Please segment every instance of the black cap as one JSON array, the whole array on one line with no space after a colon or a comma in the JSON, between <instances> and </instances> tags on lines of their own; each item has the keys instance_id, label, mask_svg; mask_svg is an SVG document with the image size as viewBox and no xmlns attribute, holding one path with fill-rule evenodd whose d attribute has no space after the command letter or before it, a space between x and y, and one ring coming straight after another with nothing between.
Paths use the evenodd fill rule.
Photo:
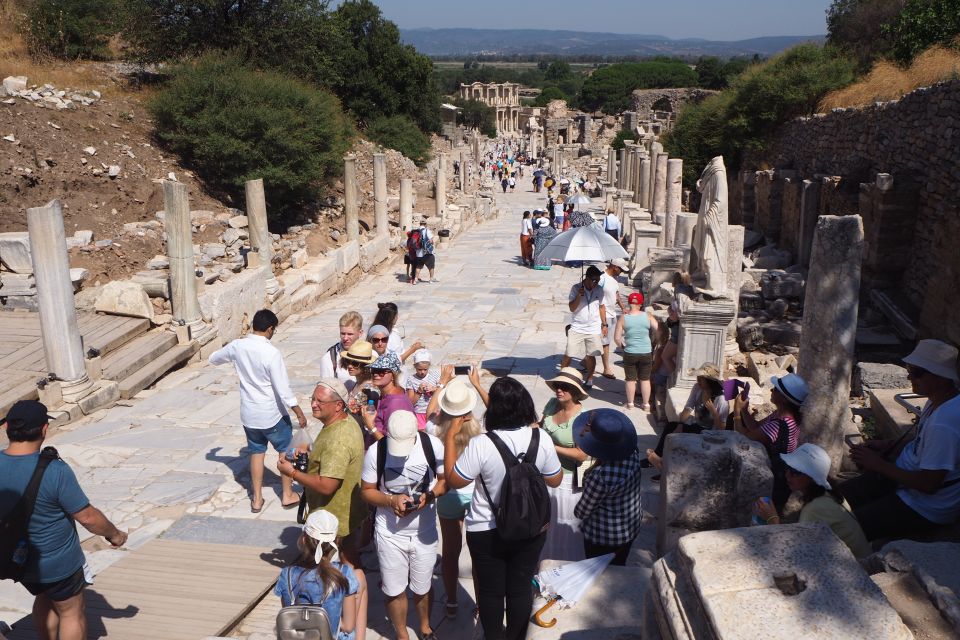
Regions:
<instances>
[{"instance_id":1,"label":"black cap","mask_svg":"<svg viewBox=\"0 0 960 640\"><path fill-rule=\"evenodd\" d=\"M38 401L32 400L22 400L15 403L8 412L6 417L0 419L0 423L17 423L17 427L38 427L48 423L55 418L48 415L46 406Z\"/></svg>"}]
</instances>

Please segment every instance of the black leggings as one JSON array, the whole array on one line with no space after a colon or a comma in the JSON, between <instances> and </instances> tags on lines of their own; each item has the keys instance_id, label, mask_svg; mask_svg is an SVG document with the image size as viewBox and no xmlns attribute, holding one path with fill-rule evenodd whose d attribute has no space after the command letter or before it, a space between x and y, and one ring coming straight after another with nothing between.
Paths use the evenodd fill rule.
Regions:
<instances>
[{"instance_id":1,"label":"black leggings","mask_svg":"<svg viewBox=\"0 0 960 640\"><path fill-rule=\"evenodd\" d=\"M598 544L584 538L584 544L585 558L592 558L608 554L613 553L614 557L610 564L614 566L625 566L629 555L633 540L618 546L614 546Z\"/></svg>"},{"instance_id":2,"label":"black leggings","mask_svg":"<svg viewBox=\"0 0 960 640\"><path fill-rule=\"evenodd\" d=\"M501 539L497 529L478 532L467 532L466 539L473 565L477 593L476 598L485 640L525 640L534 597L531 581L536 571L540 554L545 542L546 533L525 541L505 541ZM506 609L506 630L503 625L504 609Z\"/></svg>"},{"instance_id":3,"label":"black leggings","mask_svg":"<svg viewBox=\"0 0 960 640\"><path fill-rule=\"evenodd\" d=\"M890 538L897 539L942 526L928 520L904 503L896 493L898 486L896 482L877 473L866 472L861 475L840 484L837 489L849 503L867 539L871 541Z\"/></svg>"}]
</instances>

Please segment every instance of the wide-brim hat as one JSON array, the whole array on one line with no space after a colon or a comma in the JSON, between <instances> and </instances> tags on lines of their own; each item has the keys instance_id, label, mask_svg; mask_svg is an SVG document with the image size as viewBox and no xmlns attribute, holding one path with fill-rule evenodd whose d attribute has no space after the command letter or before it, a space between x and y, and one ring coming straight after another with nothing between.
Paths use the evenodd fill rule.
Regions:
<instances>
[{"instance_id":1,"label":"wide-brim hat","mask_svg":"<svg viewBox=\"0 0 960 640\"><path fill-rule=\"evenodd\" d=\"M572 427L574 441L577 447L589 455L600 460L623 460L631 456L637 449L637 433L631 419L621 412L611 409L597 409L581 413L574 421Z\"/></svg>"},{"instance_id":2,"label":"wide-brim hat","mask_svg":"<svg viewBox=\"0 0 960 640\"><path fill-rule=\"evenodd\" d=\"M783 376L775 376L771 377L770 382L773 387L790 402L798 407L802 405L810 392L805 381L798 374L789 373Z\"/></svg>"},{"instance_id":3,"label":"wide-brim hat","mask_svg":"<svg viewBox=\"0 0 960 640\"><path fill-rule=\"evenodd\" d=\"M466 415L473 411L476 405L478 397L474 389L459 380L454 380L450 382L441 390L438 401L441 409L446 414L454 417Z\"/></svg>"},{"instance_id":4,"label":"wide-brim hat","mask_svg":"<svg viewBox=\"0 0 960 640\"><path fill-rule=\"evenodd\" d=\"M341 353L341 358L362 364L368 365L374 362L378 356L374 351L371 343L364 340L357 340L352 344L348 350Z\"/></svg>"},{"instance_id":5,"label":"wide-brim hat","mask_svg":"<svg viewBox=\"0 0 960 640\"><path fill-rule=\"evenodd\" d=\"M701 377L718 382L723 382L719 368L714 363L703 363L695 372L695 377Z\"/></svg>"},{"instance_id":6,"label":"wide-brim hat","mask_svg":"<svg viewBox=\"0 0 960 640\"><path fill-rule=\"evenodd\" d=\"M958 349L942 341L933 339L926 339L918 342L914 350L903 359L904 363L923 369L939 377L951 380L956 384L960 384L960 375L957 370L958 360Z\"/></svg>"},{"instance_id":7,"label":"wide-brim hat","mask_svg":"<svg viewBox=\"0 0 960 640\"><path fill-rule=\"evenodd\" d=\"M563 383L573 386L578 391L579 395L576 399L578 401L589 396L588 392L584 388L582 374L576 368L570 367L563 367L555 377L549 380L545 381L547 386L552 390L556 391L556 383Z\"/></svg>"},{"instance_id":8,"label":"wide-brim hat","mask_svg":"<svg viewBox=\"0 0 960 640\"><path fill-rule=\"evenodd\" d=\"M823 448L811 443L806 443L799 446L794 452L781 454L781 458L786 465L795 470L808 476L819 485L825 489L832 490L828 477L831 466L831 458Z\"/></svg>"}]
</instances>

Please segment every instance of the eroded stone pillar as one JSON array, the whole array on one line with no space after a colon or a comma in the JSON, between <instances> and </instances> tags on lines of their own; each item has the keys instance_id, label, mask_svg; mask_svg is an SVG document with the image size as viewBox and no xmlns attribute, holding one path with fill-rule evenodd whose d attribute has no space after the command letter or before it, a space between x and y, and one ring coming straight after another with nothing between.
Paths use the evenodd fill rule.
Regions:
<instances>
[{"instance_id":1,"label":"eroded stone pillar","mask_svg":"<svg viewBox=\"0 0 960 640\"><path fill-rule=\"evenodd\" d=\"M666 215L665 220L665 234L666 246L672 246L676 236L677 214L681 211L682 188L682 159L666 159L665 164L665 204L664 211ZM668 158L664 154L663 158Z\"/></svg>"},{"instance_id":2,"label":"eroded stone pillar","mask_svg":"<svg viewBox=\"0 0 960 640\"><path fill-rule=\"evenodd\" d=\"M659 142L653 142L651 145L650 159L651 157L650 176L648 191L648 201L645 206L654 214L656 177L658 162L658 157L663 153L662 146ZM657 213L663 213L662 210Z\"/></svg>"},{"instance_id":3,"label":"eroded stone pillar","mask_svg":"<svg viewBox=\"0 0 960 640\"><path fill-rule=\"evenodd\" d=\"M268 221L265 200L264 184L262 179L256 179L245 182L246 212L250 236L251 250L257 254L259 259L259 267L266 267L270 274L266 283L265 290L269 296L279 291L279 284L273 274L272 261L273 254L272 247L273 243L268 227Z\"/></svg>"},{"instance_id":4,"label":"eroded stone pillar","mask_svg":"<svg viewBox=\"0 0 960 640\"><path fill-rule=\"evenodd\" d=\"M804 180L801 185L798 253L798 263L804 267L809 267L813 238L819 213L819 206L821 186L821 181Z\"/></svg>"},{"instance_id":5,"label":"eroded stone pillar","mask_svg":"<svg viewBox=\"0 0 960 640\"><path fill-rule=\"evenodd\" d=\"M655 169L652 211L653 217L660 216L666 217L666 196L668 156L662 153L657 155L656 170ZM669 247L668 242L672 242L675 225L671 228L667 229L666 219L664 222L664 238L662 246Z\"/></svg>"},{"instance_id":6,"label":"eroded stone pillar","mask_svg":"<svg viewBox=\"0 0 960 640\"><path fill-rule=\"evenodd\" d=\"M849 401L856 338L862 258L864 247L864 233L861 216L857 215L842 216L819 216L814 234L805 294L798 371L807 383L810 392L803 406L804 420L804 440L819 445L830 454L836 472L843 452L843 435L850 416Z\"/></svg>"},{"instance_id":7,"label":"eroded stone pillar","mask_svg":"<svg viewBox=\"0 0 960 640\"><path fill-rule=\"evenodd\" d=\"M626 147L620 149L617 155L618 157L618 168L616 185L618 189L625 190L626 188Z\"/></svg>"},{"instance_id":8,"label":"eroded stone pillar","mask_svg":"<svg viewBox=\"0 0 960 640\"><path fill-rule=\"evenodd\" d=\"M400 182L400 194L399 198L400 216L400 223L401 231L406 232L411 231L413 222L413 181L409 178L402 178Z\"/></svg>"},{"instance_id":9,"label":"eroded stone pillar","mask_svg":"<svg viewBox=\"0 0 960 640\"><path fill-rule=\"evenodd\" d=\"M346 233L348 241L359 241L360 234L356 179L356 157L353 155L349 155L344 158L344 206Z\"/></svg>"},{"instance_id":10,"label":"eroded stone pillar","mask_svg":"<svg viewBox=\"0 0 960 640\"><path fill-rule=\"evenodd\" d=\"M82 338L79 329L69 268L69 261L60 200L53 200L43 207L27 209L27 220L30 246L40 317L43 348L48 373L55 374L59 380L63 398L66 402L75 402L85 396L93 387L93 383L88 376L85 364Z\"/></svg>"},{"instance_id":11,"label":"eroded stone pillar","mask_svg":"<svg viewBox=\"0 0 960 640\"><path fill-rule=\"evenodd\" d=\"M436 198L435 210L435 214L439 220L443 219L446 206L446 153L439 153L437 159L436 182L435 194Z\"/></svg>"},{"instance_id":12,"label":"eroded stone pillar","mask_svg":"<svg viewBox=\"0 0 960 640\"><path fill-rule=\"evenodd\" d=\"M606 177L608 185L615 188L616 171L617 167L616 150L611 147L608 149L607 168L607 175Z\"/></svg>"},{"instance_id":13,"label":"eroded stone pillar","mask_svg":"<svg viewBox=\"0 0 960 640\"><path fill-rule=\"evenodd\" d=\"M460 193L466 193L467 189L467 185L466 181L468 172L467 171L467 154L462 150L459 155L459 168L458 173L459 187Z\"/></svg>"},{"instance_id":14,"label":"eroded stone pillar","mask_svg":"<svg viewBox=\"0 0 960 640\"><path fill-rule=\"evenodd\" d=\"M649 210L649 204L650 194L649 190L650 184L651 161L648 156L641 159L640 165L638 201L642 207Z\"/></svg>"},{"instance_id":15,"label":"eroded stone pillar","mask_svg":"<svg viewBox=\"0 0 960 640\"><path fill-rule=\"evenodd\" d=\"M389 234L389 225L387 201L387 181L386 158L385 154L376 152L373 157L374 201L374 207L376 230L376 234Z\"/></svg>"},{"instance_id":16,"label":"eroded stone pillar","mask_svg":"<svg viewBox=\"0 0 960 640\"><path fill-rule=\"evenodd\" d=\"M633 183L633 197L632 201L637 204L641 204L642 175L641 171L643 161L646 156L646 152L642 144L634 148L633 174L632 185Z\"/></svg>"},{"instance_id":17,"label":"eroded stone pillar","mask_svg":"<svg viewBox=\"0 0 960 640\"><path fill-rule=\"evenodd\" d=\"M174 322L184 324L190 327L192 337L196 338L207 332L208 328L203 322L197 292L197 279L192 238L192 225L186 184L166 179L164 185L165 227L171 286L171 305Z\"/></svg>"}]
</instances>

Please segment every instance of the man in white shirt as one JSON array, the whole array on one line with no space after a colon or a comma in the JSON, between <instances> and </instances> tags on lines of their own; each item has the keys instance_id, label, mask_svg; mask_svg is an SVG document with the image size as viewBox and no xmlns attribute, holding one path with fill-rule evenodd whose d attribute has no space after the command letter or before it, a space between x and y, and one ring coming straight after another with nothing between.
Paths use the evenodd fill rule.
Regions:
<instances>
[{"instance_id":1,"label":"man in white shirt","mask_svg":"<svg viewBox=\"0 0 960 640\"><path fill-rule=\"evenodd\" d=\"M247 449L250 456L251 490L251 511L259 514L264 504L262 492L264 460L268 442L281 456L288 449L292 436L292 426L288 408L296 415L300 428L306 428L307 421L290 386L287 372L280 351L270 343L280 321L273 312L263 309L254 314L251 334L241 339L234 340L211 355L208 362L214 365L233 363L239 378L241 402L240 417L247 439ZM299 496L292 490L292 479L282 475L282 492L281 503L284 508L293 508L299 504Z\"/></svg>"},{"instance_id":2,"label":"man in white shirt","mask_svg":"<svg viewBox=\"0 0 960 640\"><path fill-rule=\"evenodd\" d=\"M603 292L603 303L606 310L606 317L608 330L602 341L603 347L603 353L602 357L603 371L602 375L606 378L613 379L615 378L610 362L610 344L614 335L619 315L622 315L625 311L622 299L619 293L618 277L629 267L624 259L617 259L608 263L606 270L600 279L599 285Z\"/></svg>"},{"instance_id":3,"label":"man in white shirt","mask_svg":"<svg viewBox=\"0 0 960 640\"><path fill-rule=\"evenodd\" d=\"M603 290L598 286L601 275L600 269L592 265L586 270L583 282L573 285L570 291L568 309L572 313L570 326L567 335L567 343L565 353L561 363L561 368L568 366L572 358L580 358L586 370L584 375L585 387L589 389L592 385L592 377L596 368L596 356L602 354L602 339L608 336L606 308L603 302Z\"/></svg>"},{"instance_id":4,"label":"man in white shirt","mask_svg":"<svg viewBox=\"0 0 960 640\"><path fill-rule=\"evenodd\" d=\"M340 341L328 348L321 358L319 364L320 378L336 378L345 383L351 381L355 382L355 379L343 365L341 361L341 355L349 349L355 341L361 337L363 321L359 312L349 311L339 318L339 331Z\"/></svg>"},{"instance_id":5,"label":"man in white shirt","mask_svg":"<svg viewBox=\"0 0 960 640\"><path fill-rule=\"evenodd\" d=\"M604 229L606 233L612 237L618 242L620 242L621 236L621 227L620 220L614 212L611 212L606 215L604 222Z\"/></svg>"},{"instance_id":6,"label":"man in white shirt","mask_svg":"<svg viewBox=\"0 0 960 640\"><path fill-rule=\"evenodd\" d=\"M418 616L420 638L434 638L430 620L430 593L439 537L437 528L436 497L444 492L444 446L436 437L418 431L418 420L412 412L398 409L389 418L387 436L366 451L361 479L362 498L370 505L376 507L375 532L382 587L386 600L387 612L399 639L407 638L407 587L411 591Z\"/></svg>"}]
</instances>

